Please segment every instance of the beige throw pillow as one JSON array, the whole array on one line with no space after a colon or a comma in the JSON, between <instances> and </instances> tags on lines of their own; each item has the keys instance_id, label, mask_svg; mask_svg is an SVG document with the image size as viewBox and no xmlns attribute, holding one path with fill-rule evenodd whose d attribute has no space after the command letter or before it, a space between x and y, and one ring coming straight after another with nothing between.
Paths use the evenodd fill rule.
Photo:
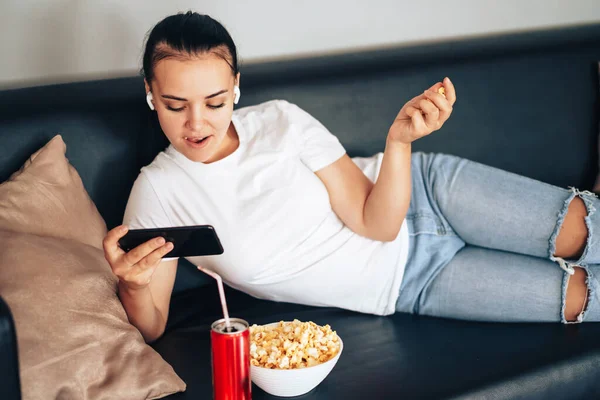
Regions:
<instances>
[{"instance_id":1,"label":"beige throw pillow","mask_svg":"<svg viewBox=\"0 0 600 400\"><path fill-rule=\"evenodd\" d=\"M137 329L131 325L117 296L117 281L103 255L102 240L106 232L105 223L85 190L78 174L65 157L65 144L60 136L56 136L26 162L23 168L0 186L0 293L11 309L16 327L23 399L154 399L185 390L186 386L169 364L145 342Z\"/></svg>"}]
</instances>

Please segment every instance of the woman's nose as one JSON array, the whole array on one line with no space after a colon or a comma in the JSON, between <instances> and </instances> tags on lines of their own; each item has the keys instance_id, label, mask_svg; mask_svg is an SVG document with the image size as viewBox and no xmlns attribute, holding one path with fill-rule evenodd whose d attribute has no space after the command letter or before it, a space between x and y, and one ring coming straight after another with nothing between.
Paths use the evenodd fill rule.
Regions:
<instances>
[{"instance_id":1,"label":"woman's nose","mask_svg":"<svg viewBox=\"0 0 600 400\"><path fill-rule=\"evenodd\" d=\"M199 130L202 126L204 121L203 117L203 113L198 109L194 109L190 111L190 113L188 119L189 128L193 130Z\"/></svg>"}]
</instances>

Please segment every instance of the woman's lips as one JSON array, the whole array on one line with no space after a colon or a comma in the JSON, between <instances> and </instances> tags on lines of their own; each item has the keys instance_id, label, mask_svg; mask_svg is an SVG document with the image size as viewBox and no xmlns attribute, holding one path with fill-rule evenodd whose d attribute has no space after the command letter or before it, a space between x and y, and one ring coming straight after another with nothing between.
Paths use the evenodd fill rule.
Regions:
<instances>
[{"instance_id":1,"label":"woman's lips","mask_svg":"<svg viewBox=\"0 0 600 400\"><path fill-rule=\"evenodd\" d=\"M184 137L185 142L191 147L196 149L205 147L211 139L213 137L209 135L209 136L204 137L203 139L198 142L199 139L202 139L199 137Z\"/></svg>"}]
</instances>

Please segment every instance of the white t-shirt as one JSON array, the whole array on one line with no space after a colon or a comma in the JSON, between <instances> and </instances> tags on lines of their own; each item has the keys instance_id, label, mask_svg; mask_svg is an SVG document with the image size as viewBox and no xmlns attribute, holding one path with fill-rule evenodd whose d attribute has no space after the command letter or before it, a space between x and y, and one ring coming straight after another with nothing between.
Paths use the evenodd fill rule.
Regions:
<instances>
[{"instance_id":1,"label":"white t-shirt","mask_svg":"<svg viewBox=\"0 0 600 400\"><path fill-rule=\"evenodd\" d=\"M170 146L158 155L151 164L143 168L132 189L123 221L133 229L206 224L214 225L225 252L219 256L190 257L189 261L219 273L227 284L258 298L320 306L331 306L367 313L386 315L394 313L408 252L408 232L405 220L396 239L392 242L375 241L356 234L343 224L332 209L326 188L314 172L331 164L345 154L345 150L337 139L321 123L297 106L281 100L275 100L233 111L232 121L239 136L239 146L234 153L221 160L208 164L193 162ZM369 157L352 159L374 183L379 171L383 153Z\"/></svg>"}]
</instances>

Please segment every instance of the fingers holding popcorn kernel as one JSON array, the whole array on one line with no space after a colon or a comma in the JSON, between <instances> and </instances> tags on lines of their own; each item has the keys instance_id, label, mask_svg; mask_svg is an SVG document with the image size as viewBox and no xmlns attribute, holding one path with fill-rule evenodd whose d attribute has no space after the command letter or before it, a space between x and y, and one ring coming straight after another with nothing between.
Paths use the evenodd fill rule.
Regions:
<instances>
[{"instance_id":1,"label":"fingers holding popcorn kernel","mask_svg":"<svg viewBox=\"0 0 600 400\"><path fill-rule=\"evenodd\" d=\"M439 93L442 94L447 99L451 106L455 104L457 97L455 88L451 80L447 77L445 78L444 78L442 82L443 86L441 87L444 89L444 93Z\"/></svg>"}]
</instances>

